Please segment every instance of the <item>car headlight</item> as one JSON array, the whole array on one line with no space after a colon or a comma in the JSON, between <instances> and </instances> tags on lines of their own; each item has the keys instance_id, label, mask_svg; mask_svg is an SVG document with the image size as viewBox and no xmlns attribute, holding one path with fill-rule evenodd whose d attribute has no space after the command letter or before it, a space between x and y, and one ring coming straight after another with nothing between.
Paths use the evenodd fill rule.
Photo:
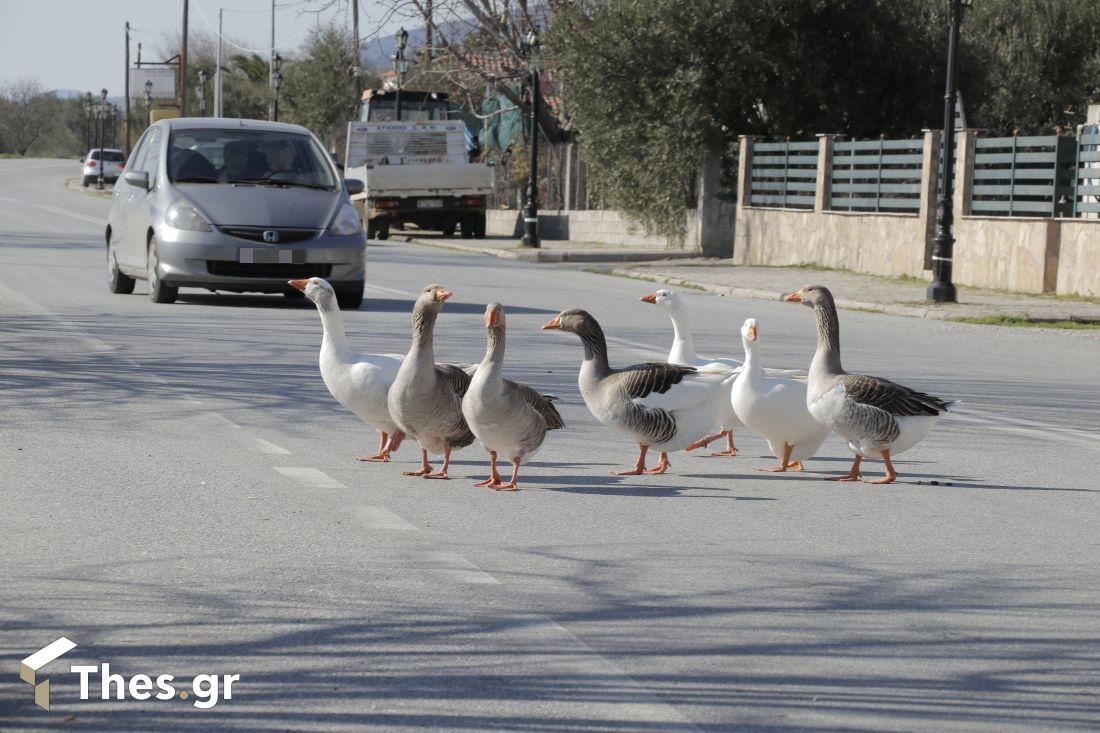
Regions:
<instances>
[{"instance_id":1,"label":"car headlight","mask_svg":"<svg viewBox=\"0 0 1100 733\"><path fill-rule=\"evenodd\" d=\"M165 214L166 223L173 228L185 230L208 232L213 231L210 223L192 206L186 202L178 201L169 206Z\"/></svg>"},{"instance_id":2,"label":"car headlight","mask_svg":"<svg viewBox=\"0 0 1100 733\"><path fill-rule=\"evenodd\" d=\"M361 220L356 210L350 205L345 203L340 208L329 229L329 233L333 235L349 235L361 232Z\"/></svg>"}]
</instances>

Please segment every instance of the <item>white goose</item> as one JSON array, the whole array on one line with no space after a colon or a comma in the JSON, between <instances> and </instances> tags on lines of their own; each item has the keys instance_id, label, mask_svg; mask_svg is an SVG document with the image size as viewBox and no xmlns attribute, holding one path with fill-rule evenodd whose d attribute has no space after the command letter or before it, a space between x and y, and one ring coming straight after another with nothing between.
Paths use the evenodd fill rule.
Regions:
<instances>
[{"instance_id":1,"label":"white goose","mask_svg":"<svg viewBox=\"0 0 1100 733\"><path fill-rule=\"evenodd\" d=\"M791 468L802 471L802 462L816 453L830 432L828 428L817 422L807 409L807 383L796 379L766 376L758 352L759 329L754 318L745 321L741 331L746 358L743 372L734 381L731 399L733 407L745 425L765 438L771 451L780 461L778 466L758 469L764 471L783 472Z\"/></svg>"},{"instance_id":2,"label":"white goose","mask_svg":"<svg viewBox=\"0 0 1100 733\"><path fill-rule=\"evenodd\" d=\"M353 352L347 344L345 328L335 291L326 280L316 277L308 279L290 280L288 284L303 292L317 307L323 326L323 336L319 358L320 371L324 382L330 393L339 403L380 432L380 446L377 455L357 458L362 461L388 461L390 453L398 448L403 436L387 407L388 392L398 372L404 356L399 354L361 354Z\"/></svg>"},{"instance_id":3,"label":"white goose","mask_svg":"<svg viewBox=\"0 0 1100 733\"><path fill-rule=\"evenodd\" d=\"M667 359L668 363L693 367L710 372L739 370L742 366L742 362L727 358L714 359L700 356L695 351L691 326L683 301L675 291L670 289L661 289L640 298L641 301L653 304L666 310L672 322L674 331L673 343ZM732 389L732 382L727 388L727 392L720 408L717 426L719 432L702 438L687 449L692 450L699 447L705 447L715 440L725 437L727 442L726 449L710 454L716 456L733 456L737 451L731 431L744 425L730 403L728 390Z\"/></svg>"},{"instance_id":4,"label":"white goose","mask_svg":"<svg viewBox=\"0 0 1100 733\"><path fill-rule=\"evenodd\" d=\"M853 482L860 477L860 464L864 457L884 460L886 476L868 483L891 483L897 476L890 458L912 447L923 439L953 403L909 388L879 377L845 372L841 363L839 339L839 321L834 300L829 290L822 286L808 286L786 297L789 302L801 302L814 310L818 328L818 345L810 368L807 401L807 407L814 418L846 439L856 456L849 475L828 479Z\"/></svg>"}]
</instances>

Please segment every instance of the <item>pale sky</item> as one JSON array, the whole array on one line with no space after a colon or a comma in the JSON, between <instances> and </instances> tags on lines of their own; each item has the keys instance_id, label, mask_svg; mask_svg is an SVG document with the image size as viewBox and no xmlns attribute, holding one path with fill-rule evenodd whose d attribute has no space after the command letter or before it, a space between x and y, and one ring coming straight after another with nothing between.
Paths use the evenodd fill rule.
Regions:
<instances>
[{"instance_id":1,"label":"pale sky","mask_svg":"<svg viewBox=\"0 0 1100 733\"><path fill-rule=\"evenodd\" d=\"M143 42L143 60L160 60L156 55L167 34L178 33L182 23L182 0L0 0L0 84L28 76L37 78L46 89L68 89L97 91L106 86L111 97L122 95L124 82L124 22L131 22L131 63L136 59L136 42ZM270 45L271 0L190 0L189 22L192 33L203 32L212 35L217 26L219 8L224 8L224 36L265 56ZM276 46L281 53L292 52L298 48L318 16L314 13L303 12L330 4L327 0L276 0ZM360 36L373 34L384 16L387 0L360 0ZM337 0L322 16L351 26L350 0ZM242 52L226 45L227 54Z\"/></svg>"}]
</instances>

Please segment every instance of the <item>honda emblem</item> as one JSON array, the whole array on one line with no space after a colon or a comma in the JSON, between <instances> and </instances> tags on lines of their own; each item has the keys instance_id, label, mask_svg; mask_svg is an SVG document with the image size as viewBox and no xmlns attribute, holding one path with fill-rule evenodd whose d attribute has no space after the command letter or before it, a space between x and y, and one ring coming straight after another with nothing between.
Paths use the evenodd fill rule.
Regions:
<instances>
[{"instance_id":1,"label":"honda emblem","mask_svg":"<svg viewBox=\"0 0 1100 733\"><path fill-rule=\"evenodd\" d=\"M270 243L275 243L279 242L280 237L278 231L267 230L262 233L263 242Z\"/></svg>"}]
</instances>

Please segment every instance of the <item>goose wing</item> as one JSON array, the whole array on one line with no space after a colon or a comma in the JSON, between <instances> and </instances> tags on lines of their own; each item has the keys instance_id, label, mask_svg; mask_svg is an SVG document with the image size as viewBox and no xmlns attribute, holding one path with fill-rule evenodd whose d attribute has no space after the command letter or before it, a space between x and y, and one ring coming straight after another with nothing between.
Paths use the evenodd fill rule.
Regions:
<instances>
[{"instance_id":1,"label":"goose wing","mask_svg":"<svg viewBox=\"0 0 1100 733\"><path fill-rule=\"evenodd\" d=\"M947 410L950 402L909 388L886 379L863 375L844 375L839 381L849 398L858 404L876 408L884 411L895 417L926 416L940 415Z\"/></svg>"},{"instance_id":2,"label":"goose wing","mask_svg":"<svg viewBox=\"0 0 1100 733\"><path fill-rule=\"evenodd\" d=\"M547 430L559 429L564 428L564 421L553 404L554 396L541 394L527 385L509 380L504 380L506 385L517 390L523 400L544 418Z\"/></svg>"},{"instance_id":3,"label":"goose wing","mask_svg":"<svg viewBox=\"0 0 1100 733\"><path fill-rule=\"evenodd\" d=\"M665 410L680 410L690 408L715 397L716 393L725 377L724 373L702 375L697 368L663 363L643 363L630 366L618 371L614 378L620 380L625 393L634 403L644 407Z\"/></svg>"},{"instance_id":4,"label":"goose wing","mask_svg":"<svg viewBox=\"0 0 1100 733\"><path fill-rule=\"evenodd\" d=\"M438 377L452 389L460 398L465 396L472 380L472 374L476 369L476 365L471 368L464 368L449 364L437 364L435 367Z\"/></svg>"}]
</instances>

